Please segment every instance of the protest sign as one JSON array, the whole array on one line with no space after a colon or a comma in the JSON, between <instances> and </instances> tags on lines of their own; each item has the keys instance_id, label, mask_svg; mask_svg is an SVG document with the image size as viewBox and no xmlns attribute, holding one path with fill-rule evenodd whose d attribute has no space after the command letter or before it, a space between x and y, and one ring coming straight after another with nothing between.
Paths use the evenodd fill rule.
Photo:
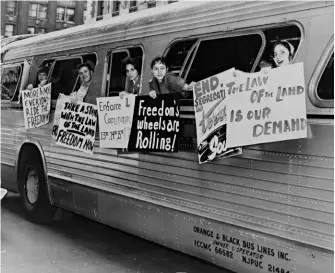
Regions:
<instances>
[{"instance_id":1,"label":"protest sign","mask_svg":"<svg viewBox=\"0 0 335 273\"><path fill-rule=\"evenodd\" d=\"M135 99L136 95L130 94L122 99L119 97L113 97L97 98L97 102L99 119L100 143L100 147L109 148L127 148L130 134L133 116Z\"/></svg>"},{"instance_id":2,"label":"protest sign","mask_svg":"<svg viewBox=\"0 0 335 273\"><path fill-rule=\"evenodd\" d=\"M97 106L90 104L81 102L81 103L74 104L70 102L65 102L62 107L61 111L61 115L59 121L59 126L56 139L56 144L62 146L70 148L88 153L93 153L93 149L95 137L96 126L98 113Z\"/></svg>"},{"instance_id":3,"label":"protest sign","mask_svg":"<svg viewBox=\"0 0 335 273\"><path fill-rule=\"evenodd\" d=\"M229 103L227 106L228 120L227 146L231 147L278 141L301 138L307 137L307 127L305 93L304 70L303 63L298 63L278 68L272 69L267 73L262 72L254 73L238 73L234 83L230 87L228 91Z\"/></svg>"},{"instance_id":4,"label":"protest sign","mask_svg":"<svg viewBox=\"0 0 335 273\"><path fill-rule=\"evenodd\" d=\"M179 135L179 117L180 93L173 93L171 94L160 95L155 99L153 99L148 96L140 96L136 97L132 127L128 147L128 151L153 151L176 152L178 151Z\"/></svg>"},{"instance_id":5,"label":"protest sign","mask_svg":"<svg viewBox=\"0 0 335 273\"><path fill-rule=\"evenodd\" d=\"M226 114L227 95L226 92L233 79L234 68L226 71L198 82L196 84L193 90L194 94L194 102L197 136L197 140L199 163L205 163L219 158L231 156L239 154L242 152L241 148L227 149L226 142L227 123Z\"/></svg>"},{"instance_id":6,"label":"protest sign","mask_svg":"<svg viewBox=\"0 0 335 273\"><path fill-rule=\"evenodd\" d=\"M66 96L62 94L61 93L57 100L56 106L54 114L54 119L53 123L52 136L53 139L56 139L59 125L59 119L60 121L62 107L64 106L65 102L70 102L70 96Z\"/></svg>"},{"instance_id":7,"label":"protest sign","mask_svg":"<svg viewBox=\"0 0 335 273\"><path fill-rule=\"evenodd\" d=\"M50 116L51 94L51 83L42 87L38 87L31 90L26 90L22 91L22 99L24 116L25 126L26 129L34 128L39 127L48 123Z\"/></svg>"}]
</instances>

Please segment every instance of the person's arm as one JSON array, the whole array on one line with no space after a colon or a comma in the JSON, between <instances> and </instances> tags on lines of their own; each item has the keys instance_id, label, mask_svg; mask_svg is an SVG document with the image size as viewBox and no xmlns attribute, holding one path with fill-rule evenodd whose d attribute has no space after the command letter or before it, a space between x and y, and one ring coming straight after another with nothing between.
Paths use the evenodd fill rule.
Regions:
<instances>
[{"instance_id":1,"label":"person's arm","mask_svg":"<svg viewBox=\"0 0 335 273\"><path fill-rule=\"evenodd\" d=\"M168 77L167 78L168 90L171 92L178 92L180 93L184 91L192 91L195 84L195 82L191 82L190 84L187 84L184 79L178 76L172 75L174 74L170 74L166 76Z\"/></svg>"},{"instance_id":2,"label":"person's arm","mask_svg":"<svg viewBox=\"0 0 335 273\"><path fill-rule=\"evenodd\" d=\"M154 82L154 79L151 79L149 82L149 96L152 98L156 98L157 96L157 91L156 93L157 86Z\"/></svg>"}]
</instances>

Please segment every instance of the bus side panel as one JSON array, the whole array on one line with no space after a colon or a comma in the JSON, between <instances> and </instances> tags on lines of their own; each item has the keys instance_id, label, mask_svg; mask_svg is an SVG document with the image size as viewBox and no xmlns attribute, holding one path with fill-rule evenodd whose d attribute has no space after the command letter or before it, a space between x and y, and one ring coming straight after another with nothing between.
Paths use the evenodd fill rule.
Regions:
<instances>
[{"instance_id":1,"label":"bus side panel","mask_svg":"<svg viewBox=\"0 0 335 273\"><path fill-rule=\"evenodd\" d=\"M242 155L200 165L195 152L180 152L172 154L162 153L124 153L109 149L101 149L96 146L92 155L66 149L52 145L47 157L49 176L70 181L74 184L78 184L173 208L199 215L203 214L214 220L239 226L326 249L333 250L333 212L334 170L332 153L333 145L327 138L332 135L333 125L310 124L312 135L307 139L294 140L249 147L243 151ZM74 198L67 193L67 206L71 209L72 205L83 213L91 207L83 202L90 197ZM64 198L59 194L52 194L54 204L60 205ZM61 187L57 190L62 193Z\"/></svg>"},{"instance_id":2,"label":"bus side panel","mask_svg":"<svg viewBox=\"0 0 335 273\"><path fill-rule=\"evenodd\" d=\"M312 247L308 245L297 244L292 241L264 234L256 230L247 229L210 219L204 216L199 216L170 208L111 193L106 192L85 186L74 184L51 177L50 185L53 191L60 193L61 188L71 189L73 200L83 199L83 192L88 197L86 200L87 204L75 212L92 219L125 231L140 237L205 260L216 265L224 267L237 272L282 272L286 273L301 272L307 273L332 272L333 260L333 253Z\"/></svg>"}]
</instances>

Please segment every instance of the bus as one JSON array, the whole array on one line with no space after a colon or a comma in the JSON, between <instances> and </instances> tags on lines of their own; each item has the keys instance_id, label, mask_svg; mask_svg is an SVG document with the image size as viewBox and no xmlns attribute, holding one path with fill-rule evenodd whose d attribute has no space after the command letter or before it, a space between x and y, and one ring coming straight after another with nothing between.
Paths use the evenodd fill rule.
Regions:
<instances>
[{"instance_id":1,"label":"bus","mask_svg":"<svg viewBox=\"0 0 335 273\"><path fill-rule=\"evenodd\" d=\"M221 267L237 272L263 272L292 273L333 272L334 254L334 103L334 7L332 1L236 1L194 2L183 1L165 6L129 14L13 42L2 48L1 63L1 187L19 192L24 211L29 219L39 223L53 221L64 209L178 251L194 256ZM94 63L95 70L85 102L95 104L98 97L116 96L124 89L125 79L122 62L126 57L139 58L142 63L142 86L140 95L147 95L151 76L150 62L157 55L163 55L169 61L170 71L190 82L201 80L234 67L245 72L257 72L262 59L272 60L272 48L279 39L289 41L295 48L293 63L303 62L306 91L306 105L308 124L308 138L245 146L242 154L204 164L198 163L194 107L192 94L182 96L180 110L181 125L179 151L175 153L151 152L131 152L120 149L100 148L98 132L96 138L93 155L55 145L52 135L54 110L59 93L70 94L78 84L77 64L87 61ZM19 91L36 81L36 72L41 66L49 69L48 81L52 84L52 106L50 122L39 128L25 129L22 108L18 98Z\"/></svg>"}]
</instances>

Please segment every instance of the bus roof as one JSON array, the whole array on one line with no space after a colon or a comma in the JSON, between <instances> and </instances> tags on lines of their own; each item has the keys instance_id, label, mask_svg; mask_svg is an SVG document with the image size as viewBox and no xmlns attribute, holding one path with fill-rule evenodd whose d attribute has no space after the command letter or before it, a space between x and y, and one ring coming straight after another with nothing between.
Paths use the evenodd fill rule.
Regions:
<instances>
[{"instance_id":1,"label":"bus roof","mask_svg":"<svg viewBox=\"0 0 335 273\"><path fill-rule=\"evenodd\" d=\"M309 10L315 8L320 8L334 5L332 1L325 2L317 1L183 1L179 2L123 15L106 20L102 20L95 23L82 25L58 31L56 31L11 43L1 49L6 53L4 57L4 61L12 59L22 58L35 55L94 45L120 41L129 39L133 40L137 38L166 33L179 31L186 28L207 27L218 24L228 24L233 22L255 18L270 18L277 14L284 14L285 16L295 11L302 10ZM148 26L153 26L149 30Z\"/></svg>"}]
</instances>

